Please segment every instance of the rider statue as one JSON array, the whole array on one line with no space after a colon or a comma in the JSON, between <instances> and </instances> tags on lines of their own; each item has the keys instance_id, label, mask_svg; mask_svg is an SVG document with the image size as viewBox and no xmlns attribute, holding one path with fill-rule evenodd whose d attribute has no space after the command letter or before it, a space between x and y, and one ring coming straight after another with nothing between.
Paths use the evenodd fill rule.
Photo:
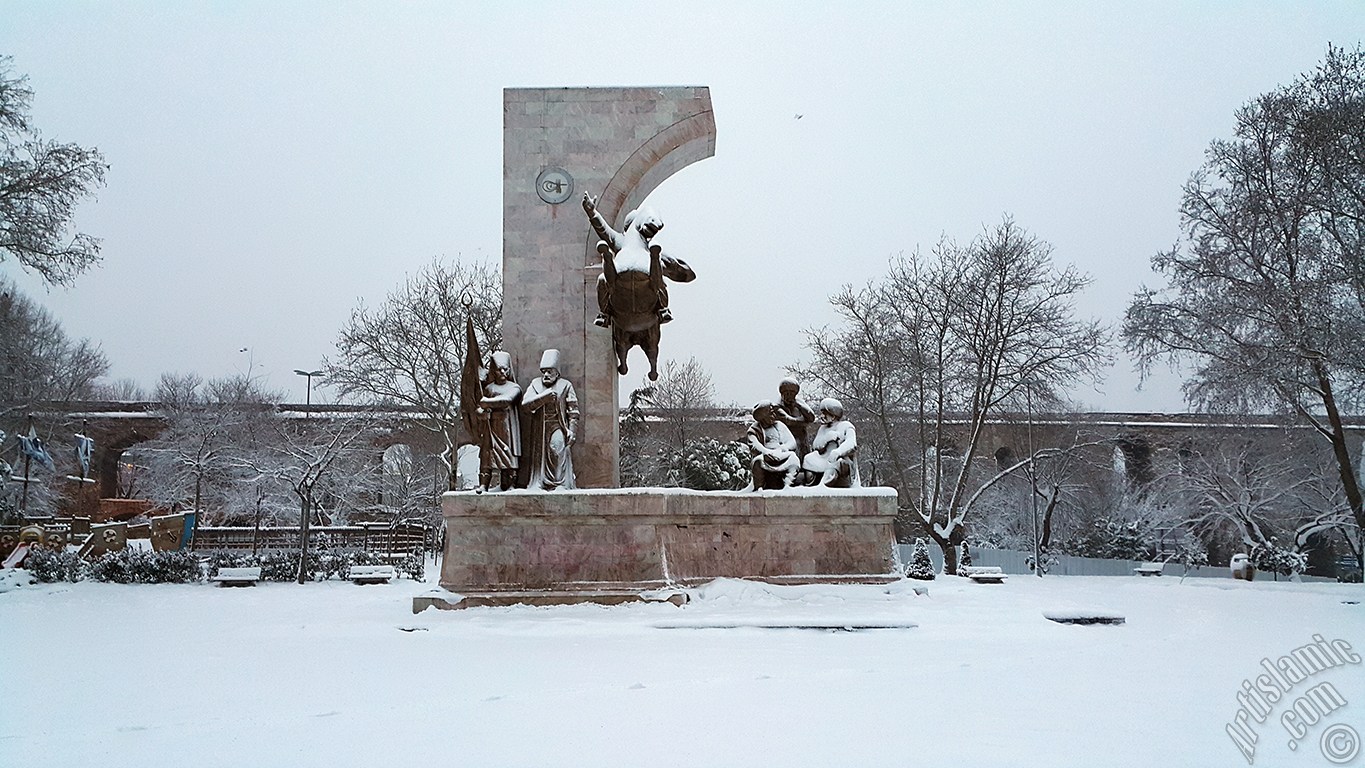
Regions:
<instances>
[{"instance_id":1,"label":"rider statue","mask_svg":"<svg viewBox=\"0 0 1365 768\"><path fill-rule=\"evenodd\" d=\"M609 226L596 207L597 199L585 192L582 205L599 240L597 250L603 260L603 273L597 281L598 315L594 321L597 326L612 329L621 375L626 373L626 352L632 346L642 346L651 364L650 379L657 379L656 363L659 326L672 320L665 279L682 283L695 280L695 273L687 263L664 252L661 245L651 242L664 225L661 219L646 207L632 211L625 216L625 232L617 232Z\"/></svg>"}]
</instances>

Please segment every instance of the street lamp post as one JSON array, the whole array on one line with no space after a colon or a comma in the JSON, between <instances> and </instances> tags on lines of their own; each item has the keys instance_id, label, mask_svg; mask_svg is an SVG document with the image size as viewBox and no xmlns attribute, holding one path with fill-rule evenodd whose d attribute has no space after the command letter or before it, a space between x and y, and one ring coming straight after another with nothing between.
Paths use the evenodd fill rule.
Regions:
<instances>
[{"instance_id":1,"label":"street lamp post","mask_svg":"<svg viewBox=\"0 0 1365 768\"><path fill-rule=\"evenodd\" d=\"M1031 401L1031 388L1026 387L1025 392L1027 401L1028 417L1027 427L1028 433L1030 496L1032 514L1034 570L1036 575L1041 578L1044 574L1040 557L1040 536L1037 503L1036 468L1036 457L1033 438L1033 413Z\"/></svg>"},{"instance_id":2,"label":"street lamp post","mask_svg":"<svg viewBox=\"0 0 1365 768\"><path fill-rule=\"evenodd\" d=\"M301 501L300 559L297 576L297 583L302 585L305 581L307 574L307 561L311 515L311 483L302 487ZM305 421L310 420L311 404L311 384L313 376L321 376L323 371L319 370L307 371L299 369L294 369L296 374L307 377Z\"/></svg>"},{"instance_id":3,"label":"street lamp post","mask_svg":"<svg viewBox=\"0 0 1365 768\"><path fill-rule=\"evenodd\" d=\"M307 381L306 392L306 400L305 419L309 418L309 413L311 405L311 386L312 378L323 374L322 370L307 371L295 368L294 372L298 375L306 377Z\"/></svg>"}]
</instances>

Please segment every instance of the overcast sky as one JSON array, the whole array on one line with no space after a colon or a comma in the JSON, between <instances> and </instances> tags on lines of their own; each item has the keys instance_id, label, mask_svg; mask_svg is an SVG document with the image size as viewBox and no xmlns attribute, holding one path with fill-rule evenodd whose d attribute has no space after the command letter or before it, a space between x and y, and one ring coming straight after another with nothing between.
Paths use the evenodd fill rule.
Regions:
<instances>
[{"instance_id":1,"label":"overcast sky","mask_svg":"<svg viewBox=\"0 0 1365 768\"><path fill-rule=\"evenodd\" d=\"M209 377L250 370L301 401L304 381L291 371L318 366L357 302L373 303L433 258L501 260L502 88L536 86L709 85L718 131L716 154L668 179L648 200L667 222L670 247L694 266L699 278L670 292L676 321L663 329L662 358L697 357L713 374L721 400L747 403L773 394L784 367L803 356L801 329L832 321L825 299L842 283L862 283L884 273L888 257L950 237L966 242L1006 214L1055 247L1054 258L1094 276L1078 311L1116 324L1134 288L1154 281L1148 259L1177 240L1179 192L1211 139L1230 136L1236 107L1313 67L1331 42L1352 47L1365 37L1365 4L1359 0L1259 2L834 3L367 2L0 2L0 49L34 89L33 122L50 138L98 146L111 166L106 189L78 211L78 229L103 238L103 263L68 289L47 290L8 259L0 269L55 312L70 333L100 342L113 372L151 387L162 371L194 371ZM1177 378L1163 375L1142 389L1122 351L1101 389L1074 392L1081 407L1111 411L1181 410ZM622 389L639 384L640 359Z\"/></svg>"}]
</instances>

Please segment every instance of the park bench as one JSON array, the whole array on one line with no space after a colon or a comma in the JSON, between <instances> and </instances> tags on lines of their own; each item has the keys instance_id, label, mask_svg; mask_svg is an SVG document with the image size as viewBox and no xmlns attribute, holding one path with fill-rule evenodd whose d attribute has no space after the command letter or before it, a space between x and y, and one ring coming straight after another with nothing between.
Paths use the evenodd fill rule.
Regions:
<instances>
[{"instance_id":1,"label":"park bench","mask_svg":"<svg viewBox=\"0 0 1365 768\"><path fill-rule=\"evenodd\" d=\"M354 565L349 568L347 578L356 584L374 584L387 583L398 575L393 565Z\"/></svg>"},{"instance_id":2,"label":"park bench","mask_svg":"<svg viewBox=\"0 0 1365 768\"><path fill-rule=\"evenodd\" d=\"M1163 564L1155 562L1147 562L1141 564L1133 569L1136 574L1144 577L1151 576L1161 576L1163 572Z\"/></svg>"},{"instance_id":3,"label":"park bench","mask_svg":"<svg viewBox=\"0 0 1365 768\"><path fill-rule=\"evenodd\" d=\"M960 573L977 583L991 583L996 584L1003 583L1007 577L1000 567L992 566L971 566L960 569Z\"/></svg>"},{"instance_id":4,"label":"park bench","mask_svg":"<svg viewBox=\"0 0 1365 768\"><path fill-rule=\"evenodd\" d=\"M219 582L219 586L254 586L261 577L261 567L221 567L211 581Z\"/></svg>"}]
</instances>

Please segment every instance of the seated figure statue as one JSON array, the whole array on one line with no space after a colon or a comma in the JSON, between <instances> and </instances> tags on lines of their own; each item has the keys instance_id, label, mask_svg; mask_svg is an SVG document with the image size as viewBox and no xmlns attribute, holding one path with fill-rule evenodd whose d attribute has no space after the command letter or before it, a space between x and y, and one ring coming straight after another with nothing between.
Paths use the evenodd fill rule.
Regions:
<instances>
[{"instance_id":1,"label":"seated figure statue","mask_svg":"<svg viewBox=\"0 0 1365 768\"><path fill-rule=\"evenodd\" d=\"M861 484L857 462L857 442L856 431L852 423L844 419L845 410L839 400L832 398L826 398L820 402L819 415L821 423L811 443L812 451L803 458L802 467L813 476L812 485L843 488L859 488Z\"/></svg>"},{"instance_id":2,"label":"seated figure statue","mask_svg":"<svg viewBox=\"0 0 1365 768\"><path fill-rule=\"evenodd\" d=\"M800 466L797 441L788 428L776 418L773 402L763 401L755 405L752 413L755 421L748 427L747 440L751 453L749 466L752 478L751 483L745 490L781 489L792 487Z\"/></svg>"}]
</instances>

